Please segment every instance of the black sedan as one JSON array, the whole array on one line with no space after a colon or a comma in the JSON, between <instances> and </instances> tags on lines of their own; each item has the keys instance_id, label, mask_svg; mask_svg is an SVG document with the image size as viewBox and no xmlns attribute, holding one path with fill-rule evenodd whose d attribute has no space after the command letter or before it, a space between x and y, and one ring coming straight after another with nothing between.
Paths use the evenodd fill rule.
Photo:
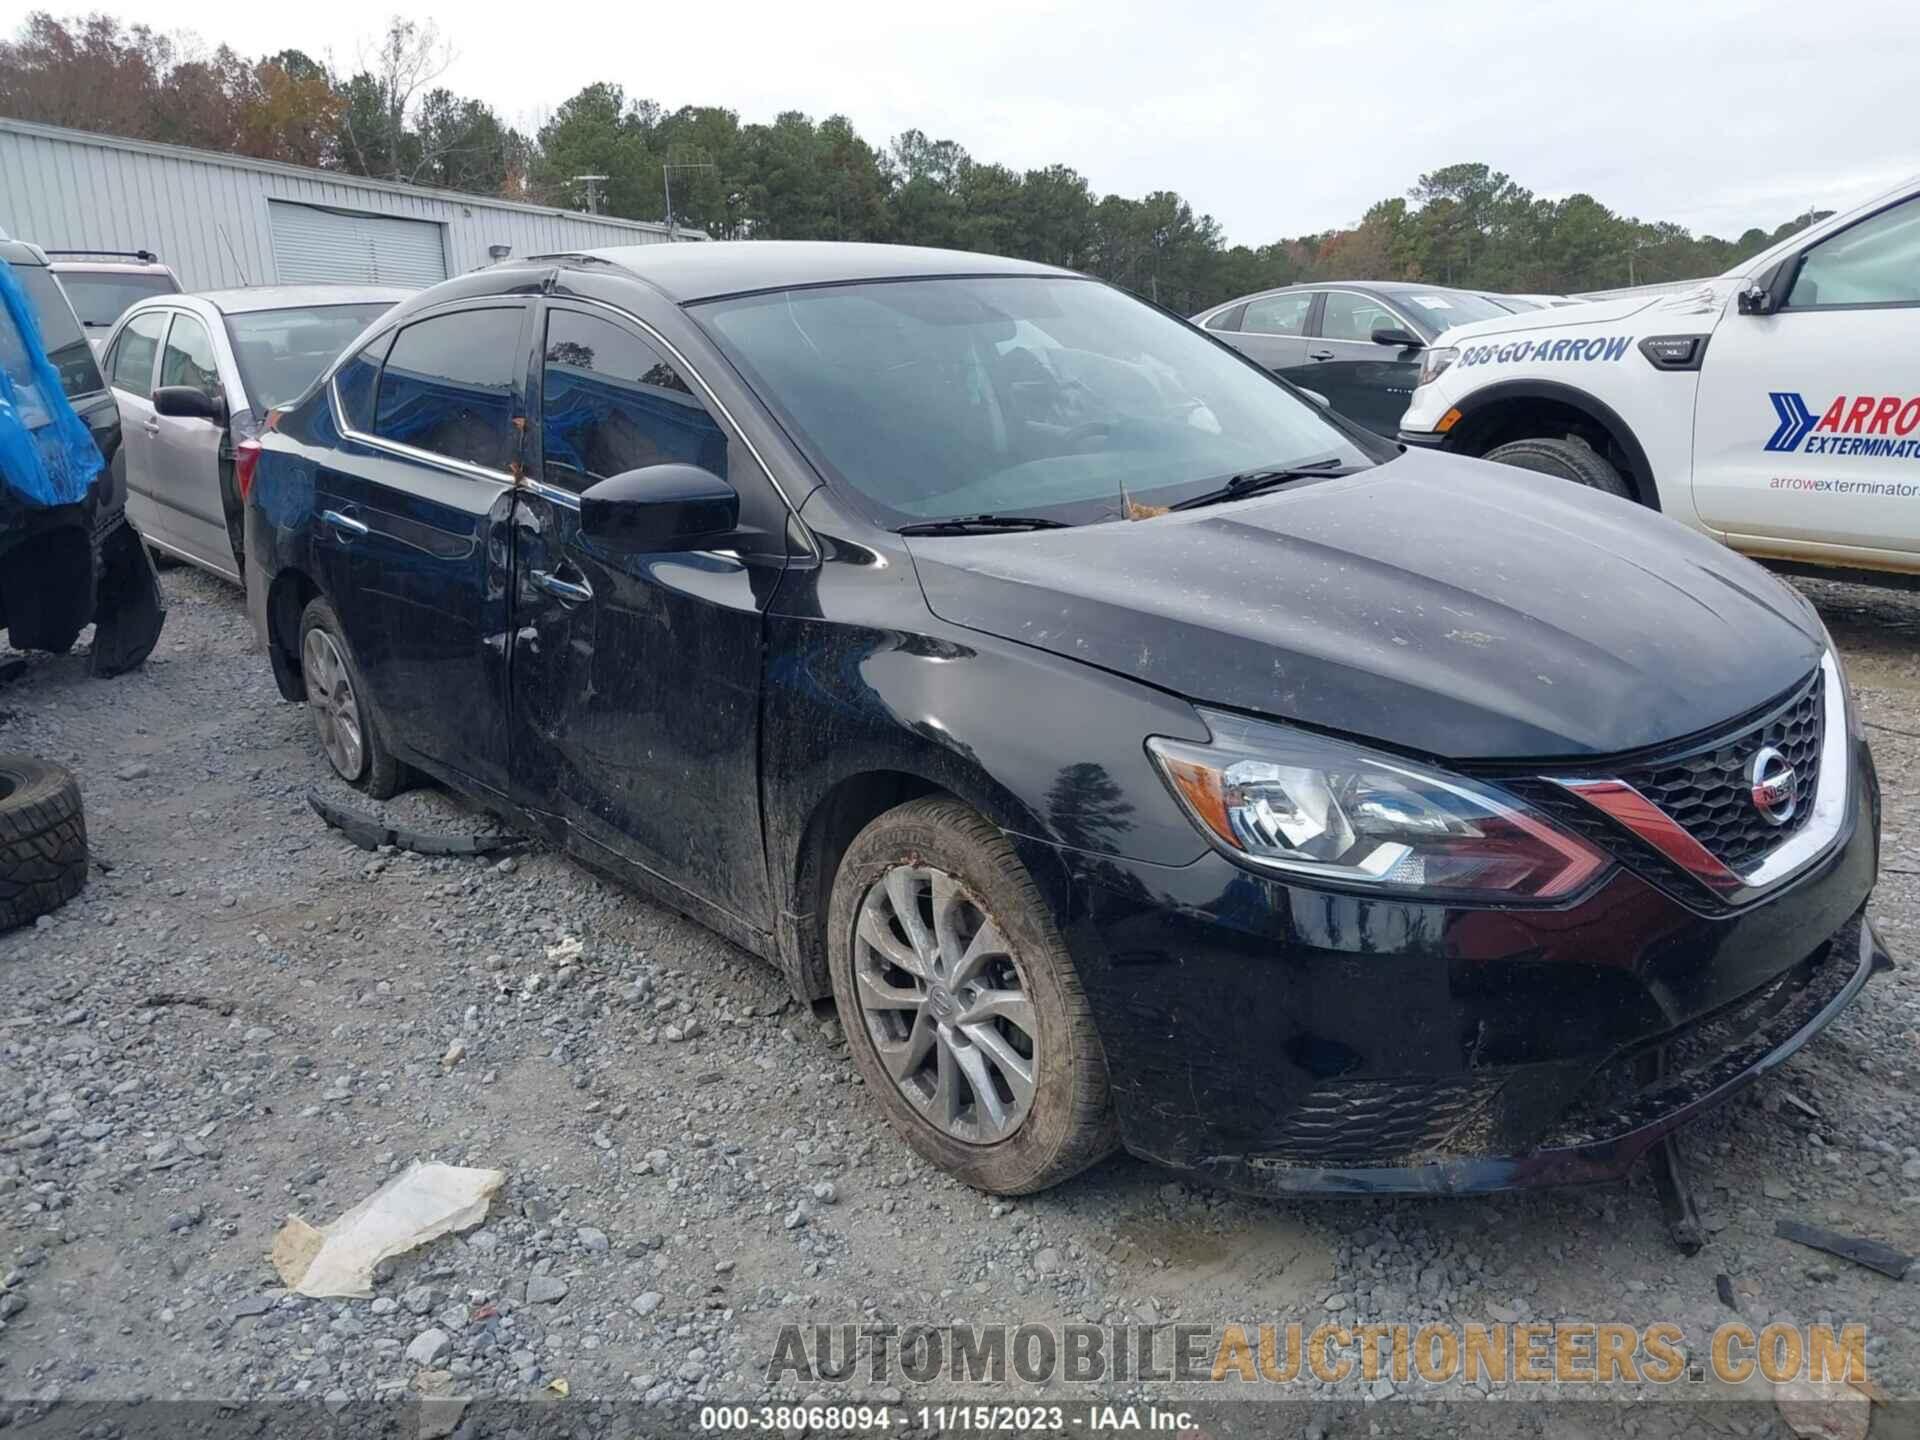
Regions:
<instances>
[{"instance_id":1,"label":"black sedan","mask_svg":"<svg viewBox=\"0 0 1920 1440\"><path fill-rule=\"evenodd\" d=\"M916 1150L981 1189L1028 1192L1069 1177L1116 1146L1225 1183L1269 1190L1460 1190L1603 1178L1807 1039L1861 988L1880 950L1863 912L1876 875L1879 793L1838 660L1815 613L1779 580L1656 513L1577 487L1538 487L1501 466L1399 449L1320 409L1193 328L1102 283L1040 265L907 248L742 242L632 248L530 259L445 282L387 314L265 435L247 510L248 599L283 695L306 701L333 769L376 797L423 773L709 925L779 967L803 1001L833 995L869 1091Z\"/></svg>"},{"instance_id":2,"label":"black sedan","mask_svg":"<svg viewBox=\"0 0 1920 1440\"><path fill-rule=\"evenodd\" d=\"M1335 410L1384 436L1393 436L1419 378L1422 350L1451 326L1508 315L1518 306L1478 293L1402 282L1329 282L1286 287L1227 302L1194 316L1195 322L1274 373L1325 398Z\"/></svg>"}]
</instances>

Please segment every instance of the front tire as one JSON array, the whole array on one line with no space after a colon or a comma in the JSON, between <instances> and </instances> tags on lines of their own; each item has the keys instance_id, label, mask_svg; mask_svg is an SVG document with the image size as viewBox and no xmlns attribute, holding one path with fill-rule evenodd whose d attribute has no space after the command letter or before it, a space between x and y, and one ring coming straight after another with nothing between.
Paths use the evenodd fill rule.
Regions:
<instances>
[{"instance_id":1,"label":"front tire","mask_svg":"<svg viewBox=\"0 0 1920 1440\"><path fill-rule=\"evenodd\" d=\"M1117 1138L1103 1054L1079 978L1046 905L1004 834L953 798L929 797L899 806L876 819L855 838L839 865L829 907L829 968L839 1016L863 1079L900 1135L923 1157L971 1186L996 1194L1025 1194L1058 1184L1112 1152Z\"/></svg>"},{"instance_id":2,"label":"front tire","mask_svg":"<svg viewBox=\"0 0 1920 1440\"><path fill-rule=\"evenodd\" d=\"M300 621L300 652L307 699L321 747L336 775L374 799L388 799L399 791L402 769L384 741L369 693L334 609L324 597L316 597L306 606Z\"/></svg>"},{"instance_id":3,"label":"front tire","mask_svg":"<svg viewBox=\"0 0 1920 1440\"><path fill-rule=\"evenodd\" d=\"M1506 443L1494 448L1483 457L1487 460L1570 481L1626 499L1635 499L1632 488L1616 467L1588 446L1577 441L1540 438L1529 438Z\"/></svg>"}]
</instances>

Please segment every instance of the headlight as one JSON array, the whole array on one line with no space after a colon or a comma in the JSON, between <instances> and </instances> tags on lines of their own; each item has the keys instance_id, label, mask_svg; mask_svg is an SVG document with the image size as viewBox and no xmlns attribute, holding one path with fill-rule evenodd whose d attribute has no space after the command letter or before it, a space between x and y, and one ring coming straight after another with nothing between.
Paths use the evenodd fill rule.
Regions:
<instances>
[{"instance_id":1,"label":"headlight","mask_svg":"<svg viewBox=\"0 0 1920 1440\"><path fill-rule=\"evenodd\" d=\"M1436 379L1450 367L1458 357L1459 351L1457 347L1430 347L1424 351L1417 385L1426 385Z\"/></svg>"},{"instance_id":2,"label":"headlight","mask_svg":"<svg viewBox=\"0 0 1920 1440\"><path fill-rule=\"evenodd\" d=\"M1556 900L1578 892L1610 864L1603 854L1492 786L1444 774L1325 737L1218 712L1201 712L1215 739L1208 745L1155 737L1146 744L1174 793L1208 838L1235 858L1259 868L1436 899L1482 899L1507 902Z\"/></svg>"}]
</instances>

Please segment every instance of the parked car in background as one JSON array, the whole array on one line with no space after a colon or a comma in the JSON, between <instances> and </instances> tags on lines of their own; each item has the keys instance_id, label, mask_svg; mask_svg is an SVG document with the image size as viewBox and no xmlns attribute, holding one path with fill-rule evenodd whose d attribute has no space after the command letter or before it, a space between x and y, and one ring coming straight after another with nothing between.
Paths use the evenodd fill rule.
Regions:
<instances>
[{"instance_id":1,"label":"parked car in background","mask_svg":"<svg viewBox=\"0 0 1920 1440\"><path fill-rule=\"evenodd\" d=\"M49 504L0 483L0 621L16 648L66 653L89 623L95 626L89 666L95 675L109 675L142 663L155 643L165 620L158 583L138 533L126 520L124 488L117 465L123 434L119 412L79 322L38 246L0 236L0 258L32 311L37 347L6 312L0 312L0 368L6 371L23 422L30 431L46 423L49 413L33 361L35 349L42 350L63 396L87 428L100 465L80 496Z\"/></svg>"},{"instance_id":2,"label":"parked car in background","mask_svg":"<svg viewBox=\"0 0 1920 1440\"><path fill-rule=\"evenodd\" d=\"M1771 562L1877 578L1920 573L1920 176L1869 202L1800 231L1720 277L1677 289L1640 289L1578 305L1459 326L1425 352L1422 380L1401 423L1404 443L1492 459L1638 501Z\"/></svg>"},{"instance_id":3,"label":"parked car in background","mask_svg":"<svg viewBox=\"0 0 1920 1440\"><path fill-rule=\"evenodd\" d=\"M113 325L130 305L152 296L179 292L182 288L174 271L150 251L48 250L51 269L68 298L96 353L102 350Z\"/></svg>"},{"instance_id":4,"label":"parked car in background","mask_svg":"<svg viewBox=\"0 0 1920 1440\"><path fill-rule=\"evenodd\" d=\"M1196 323L1278 375L1325 398L1336 411L1382 435L1393 437L1419 376L1421 350L1447 328L1472 321L1510 316L1511 310L1475 292L1396 282L1328 282L1285 287L1228 302L1193 317Z\"/></svg>"},{"instance_id":5,"label":"parked car in background","mask_svg":"<svg viewBox=\"0 0 1920 1440\"><path fill-rule=\"evenodd\" d=\"M127 506L151 547L237 582L244 576L242 507L257 452L255 440L268 410L301 394L357 336L412 290L401 287L327 284L251 288L165 296L140 301L127 311L107 342L103 359L123 423Z\"/></svg>"},{"instance_id":6,"label":"parked car in background","mask_svg":"<svg viewBox=\"0 0 1920 1440\"><path fill-rule=\"evenodd\" d=\"M1822 622L1792 588L1701 536L1612 498L1381 440L1119 288L1032 262L883 245L712 241L510 262L436 285L385 318L265 433L247 512L248 607L284 698L307 702L318 742L341 780L384 797L415 767L780 965L802 1003L833 995L868 1095L918 1153L979 1189L1020 1194L1064 1180L1118 1144L1219 1184L1269 1191L1452 1192L1614 1178L1686 1119L1782 1061L1851 1001L1883 956L1864 909L1876 875L1880 804L1868 745Z\"/></svg>"}]
</instances>

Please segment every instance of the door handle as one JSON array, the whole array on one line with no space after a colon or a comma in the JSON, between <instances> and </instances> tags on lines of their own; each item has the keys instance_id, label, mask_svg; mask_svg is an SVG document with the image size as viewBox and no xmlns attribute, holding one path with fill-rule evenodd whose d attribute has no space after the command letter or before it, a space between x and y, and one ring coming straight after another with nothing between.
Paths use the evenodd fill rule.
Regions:
<instances>
[{"instance_id":1,"label":"door handle","mask_svg":"<svg viewBox=\"0 0 1920 1440\"><path fill-rule=\"evenodd\" d=\"M1308 358L1315 361L1327 361L1336 358L1335 352L1325 349L1321 350L1309 352Z\"/></svg>"},{"instance_id":2,"label":"door handle","mask_svg":"<svg viewBox=\"0 0 1920 1440\"><path fill-rule=\"evenodd\" d=\"M559 599L566 604L578 604L592 599L593 593L591 586L583 581L576 582L563 579L549 571L535 569L529 572L529 579L535 587Z\"/></svg>"},{"instance_id":3,"label":"door handle","mask_svg":"<svg viewBox=\"0 0 1920 1440\"><path fill-rule=\"evenodd\" d=\"M158 435L161 430L157 418L149 416L143 423L143 430L150 435Z\"/></svg>"},{"instance_id":4,"label":"door handle","mask_svg":"<svg viewBox=\"0 0 1920 1440\"><path fill-rule=\"evenodd\" d=\"M334 510L326 510L321 516L322 521L331 526L342 540L364 537L369 533L369 528L364 522Z\"/></svg>"}]
</instances>

